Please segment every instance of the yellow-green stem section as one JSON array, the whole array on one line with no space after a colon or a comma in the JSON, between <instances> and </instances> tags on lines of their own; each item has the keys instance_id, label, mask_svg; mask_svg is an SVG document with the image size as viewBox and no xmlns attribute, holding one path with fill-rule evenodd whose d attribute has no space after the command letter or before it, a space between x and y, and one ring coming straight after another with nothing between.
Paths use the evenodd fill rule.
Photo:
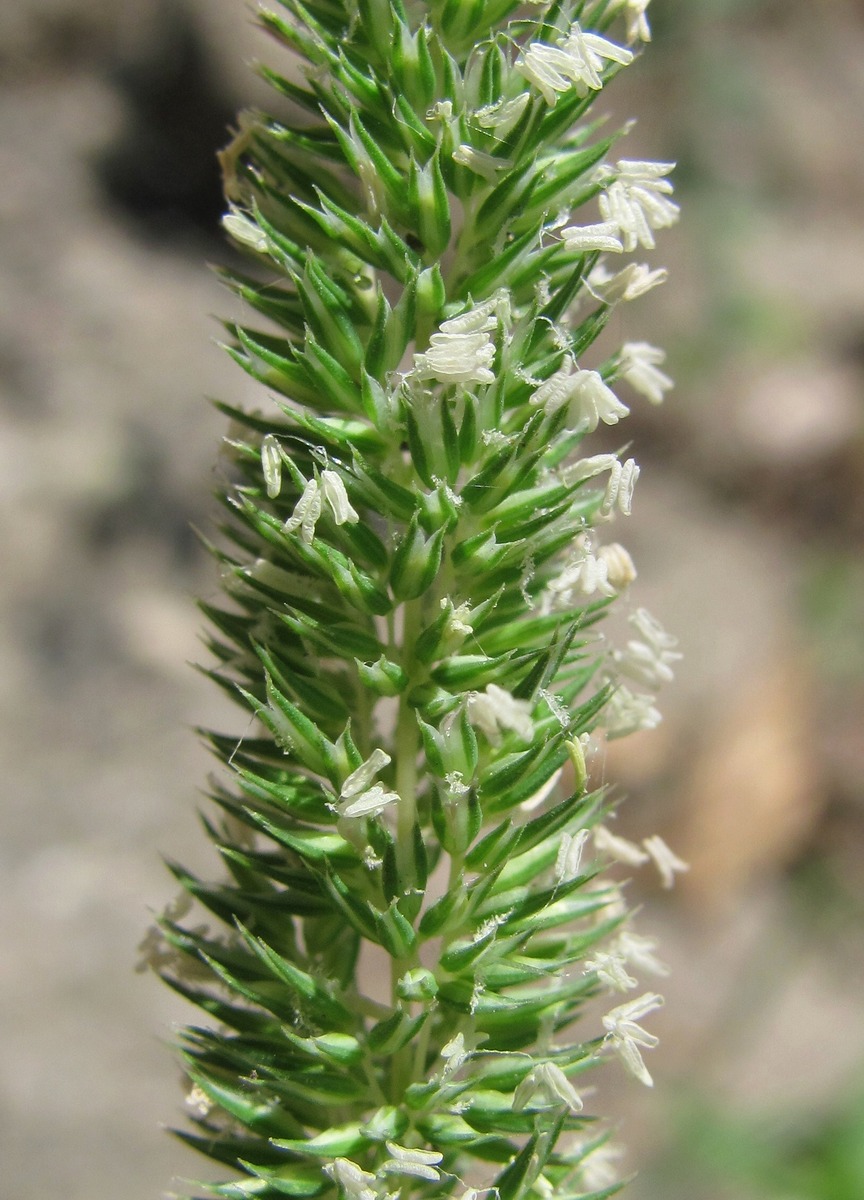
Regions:
<instances>
[{"instance_id":1,"label":"yellow-green stem section","mask_svg":"<svg viewBox=\"0 0 864 1200\"><path fill-rule=\"evenodd\" d=\"M416 882L414 851L414 828L416 823L417 761L419 746L419 733L415 710L407 701L416 671L414 649L421 626L423 600L417 599L404 604L401 637L401 663L409 681L400 698L395 741L395 787L399 797L397 817L396 848L397 868L403 889L409 890ZM391 1067L391 1085L393 1101L397 1103L413 1079L413 1048L410 1043L394 1055ZM391 963L391 980L393 1003L397 1003L396 986L398 981L416 962L413 955L410 959L393 959Z\"/></svg>"},{"instance_id":2,"label":"yellow-green stem section","mask_svg":"<svg viewBox=\"0 0 864 1200\"><path fill-rule=\"evenodd\" d=\"M402 667L408 677L408 685L400 696L395 745L395 787L399 798L397 818L397 838L396 853L400 879L406 889L415 883L415 875L413 841L416 821L417 761L419 734L415 710L408 702L415 669L414 649L420 629L421 615L420 599L405 603L403 611L402 646Z\"/></svg>"}]
</instances>

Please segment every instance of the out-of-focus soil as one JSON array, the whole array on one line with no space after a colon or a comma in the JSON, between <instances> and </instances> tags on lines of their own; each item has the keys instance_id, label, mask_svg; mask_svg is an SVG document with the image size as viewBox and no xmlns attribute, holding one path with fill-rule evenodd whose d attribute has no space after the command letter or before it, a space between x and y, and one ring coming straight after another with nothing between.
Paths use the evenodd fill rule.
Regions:
<instances>
[{"instance_id":1,"label":"out-of-focus soil","mask_svg":"<svg viewBox=\"0 0 864 1200\"><path fill-rule=\"evenodd\" d=\"M195 596L213 597L219 580L189 528L209 528L223 422L202 397L266 403L214 345L220 329L211 314L236 312L206 264L228 256L217 237L211 160L233 108L265 96L242 62L265 52L240 2L137 5L96 0L21 0L0 12L0 611L0 742L3 776L0 1133L4 1186L16 1200L145 1200L169 1188L171 1177L207 1170L158 1127L182 1121L182 1095L165 1043L184 1010L155 982L132 971L148 918L173 892L159 852L211 871L194 812L209 765L192 725L238 730L238 711L186 664L200 657ZM658 412L636 402L627 433L642 469L633 517L617 531L640 567L634 596L680 636L684 657L659 730L614 744L597 768L631 795L617 824L632 837L660 832L693 866L670 896L638 877L630 890L644 899L641 928L658 932L672 970L652 1061L654 1097L609 1069L601 1107L620 1114L631 1166L647 1162L670 1141L668 1113L677 1090L699 1087L730 1103L782 1109L802 1077L811 1106L825 1106L864 1060L862 905L864 586L864 271L864 11L853 3L802 5L656 0L656 45L610 92L617 116L642 115L621 156L678 159L682 225L662 235L655 263L670 266L673 281L621 318L613 334L666 345L679 386ZM654 1198L650 1172L629 1193L637 1200ZM709 1180L694 1200L719 1197Z\"/></svg>"}]
</instances>

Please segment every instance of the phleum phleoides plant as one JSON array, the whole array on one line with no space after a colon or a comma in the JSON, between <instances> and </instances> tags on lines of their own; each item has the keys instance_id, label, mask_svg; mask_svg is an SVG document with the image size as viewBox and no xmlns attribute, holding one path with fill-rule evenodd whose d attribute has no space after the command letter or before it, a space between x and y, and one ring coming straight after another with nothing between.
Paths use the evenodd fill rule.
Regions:
<instances>
[{"instance_id":1,"label":"phleum phleoides plant","mask_svg":"<svg viewBox=\"0 0 864 1200\"><path fill-rule=\"evenodd\" d=\"M595 344L613 312L663 282L666 273L629 257L677 218L667 164L623 159L591 108L649 35L644 0L519 4L511 0L283 0L259 20L289 50L282 75L264 68L290 118L246 114L222 159L229 207L223 225L256 264L225 279L254 315L228 326L228 354L261 385L260 409L229 413L231 475L220 495L228 515L213 551L223 568L224 603L206 605L215 680L246 710L235 733L206 735L222 765L205 828L224 864L224 882L207 883L174 866L184 891L146 940L146 959L208 1018L182 1034L192 1145L223 1166L226 1182L193 1185L214 1195L382 1200L486 1194L504 1200L607 1196L617 1189L606 1131L587 1110L592 1072L610 1058L650 1085L641 1051L657 1042L639 1023L663 1002L633 975L664 973L652 940L634 931L615 872L654 859L666 884L683 865L658 836L636 846L605 826L614 797L592 783L592 762L604 740L656 725L655 690L671 676L675 640L627 594L636 572L627 550L606 532L629 511L638 469L633 459L586 449L596 428L623 420L634 392L657 404L671 385L654 346L629 342L604 358ZM618 650L599 633L608 608L621 606L634 629ZM191 902L216 924L186 916Z\"/></svg>"}]
</instances>

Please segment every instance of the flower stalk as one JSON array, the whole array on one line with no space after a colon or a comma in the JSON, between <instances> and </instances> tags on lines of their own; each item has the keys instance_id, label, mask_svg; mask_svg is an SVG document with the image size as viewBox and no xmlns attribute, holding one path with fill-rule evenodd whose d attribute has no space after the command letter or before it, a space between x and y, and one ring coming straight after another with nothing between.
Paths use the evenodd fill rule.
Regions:
<instances>
[{"instance_id":1,"label":"flower stalk","mask_svg":"<svg viewBox=\"0 0 864 1200\"><path fill-rule=\"evenodd\" d=\"M226 872L215 884L173 867L187 900L168 909L143 944L145 960L210 1019L182 1034L192 1128L179 1136L222 1166L226 1179L195 1188L223 1198L374 1200L492 1195L501 1200L547 1200L612 1194L614 1155L587 1110L590 1074L614 1056L643 1084L652 1082L641 1054L657 1042L639 1023L663 1003L653 991L622 1003L641 973L664 974L652 940L635 932L614 873L655 863L666 886L687 866L655 835L637 846L607 829L613 800L592 782L592 760L603 740L657 724L656 692L671 679L676 641L628 596L637 571L626 547L605 532L631 513L639 465L591 447L591 433L626 419L634 396L659 404L671 384L655 346L631 342L604 357L599 339L617 305L631 303L665 280L665 270L623 260L678 218L667 164L609 158L621 134L599 139L590 108L650 37L645 0L535 3L377 0L283 0L259 13L264 26L302 65L302 75L262 71L296 114L284 120L248 113L222 160L229 206L223 226L253 264L224 278L255 316L227 324L227 354L262 386L261 410L231 409L233 474L220 495L226 515L214 553L223 568L224 600L202 606L211 626L212 676L254 721L246 735L207 734L222 769L211 796L222 817L204 822ZM595 633L610 606L623 607L637 636L616 650ZM190 903L207 912L211 927L186 914Z\"/></svg>"}]
</instances>

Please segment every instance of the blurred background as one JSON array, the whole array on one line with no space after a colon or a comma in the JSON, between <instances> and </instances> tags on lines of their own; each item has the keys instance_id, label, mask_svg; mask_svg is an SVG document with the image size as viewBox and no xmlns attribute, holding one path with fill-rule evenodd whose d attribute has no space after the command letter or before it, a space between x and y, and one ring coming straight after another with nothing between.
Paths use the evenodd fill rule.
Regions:
<instances>
[{"instance_id":1,"label":"blurred background","mask_svg":"<svg viewBox=\"0 0 864 1200\"><path fill-rule=\"evenodd\" d=\"M684 220L662 236L652 264L670 267L672 281L618 320L616 335L664 345L678 386L660 411L636 404L626 429L643 472L625 539L640 568L637 597L679 635L685 656L658 731L614 744L603 770L631 794L616 828L636 839L659 831L693 867L670 894L639 878L629 887L672 970L651 1063L653 1095L610 1067L596 1108L614 1114L628 1151L619 1168L641 1171L630 1200L862 1200L864 1185L864 299L864 7L860 0L654 0L652 51L608 92L614 117L640 116L622 155L675 160ZM222 208L213 156L238 105L270 103L247 64L268 52L241 0L22 0L0 7L0 730L3 832L0 842L0 1151L5 1193L19 1200L153 1200L200 1166L159 1128L182 1120L183 1092L167 1046L183 1009L153 978L135 975L136 943L173 892L160 852L211 872L196 824L196 793L210 767L191 727L236 729L237 715L187 663L200 656L194 596L214 597L218 582L190 529L209 525L223 423L203 397L266 402L216 348L216 315L235 311L206 264L227 261L216 223Z\"/></svg>"}]
</instances>

